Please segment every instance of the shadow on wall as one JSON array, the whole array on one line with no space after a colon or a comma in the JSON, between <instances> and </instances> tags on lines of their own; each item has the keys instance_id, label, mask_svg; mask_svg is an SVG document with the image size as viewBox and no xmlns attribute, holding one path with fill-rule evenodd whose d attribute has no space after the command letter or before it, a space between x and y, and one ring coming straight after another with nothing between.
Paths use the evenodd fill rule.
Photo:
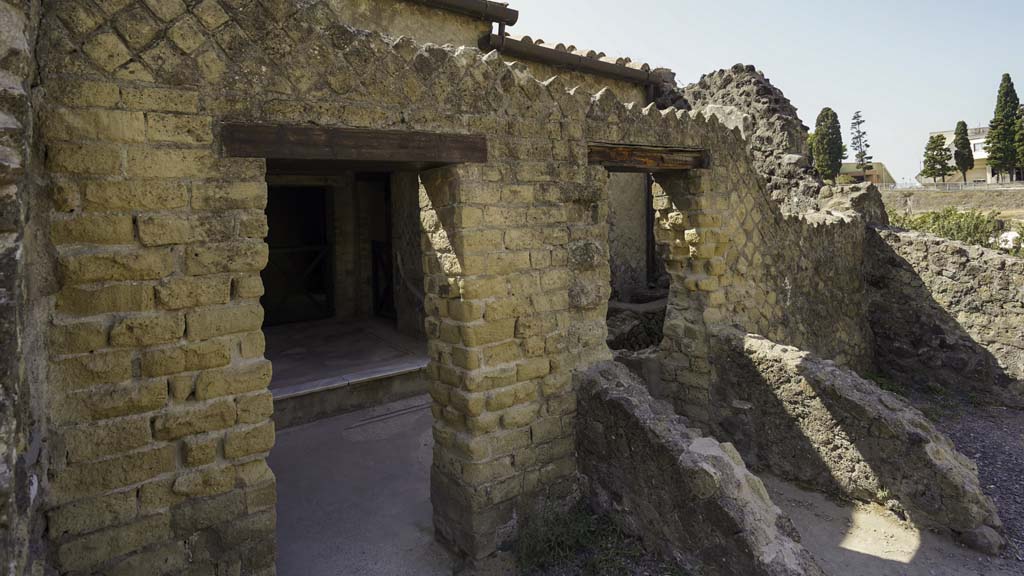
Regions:
<instances>
[{"instance_id":1,"label":"shadow on wall","mask_svg":"<svg viewBox=\"0 0 1024 576\"><path fill-rule=\"evenodd\" d=\"M981 491L975 465L965 457L907 401L846 369L791 347L782 346L756 336L730 331L712 336L719 382L715 389L715 402L729 415L718 422L716 435L732 441L753 470L769 471L788 481L846 499L878 503L906 516L920 529L944 529L972 548L996 554L1004 543L994 528L1001 526L993 504Z\"/></svg>"},{"instance_id":2,"label":"shadow on wall","mask_svg":"<svg viewBox=\"0 0 1024 576\"><path fill-rule=\"evenodd\" d=\"M940 391L969 396L978 401L1024 408L1024 381L1009 374L996 356L973 336L950 310L972 326L974 330L992 333L989 345L1004 348L1002 358L1024 363L1024 349L1021 345L1024 328L1019 321L1024 319L1024 302L1016 302L1017 312L1013 312L1014 291L1011 274L998 265L985 270L986 262L972 262L967 247L958 243L915 235L904 235L888 230L868 229L865 272L868 297L868 313L875 340L875 362L882 375L900 386L908 386L917 391ZM894 246L915 258L915 263L908 261ZM936 300L937 293L946 301L945 305Z\"/></svg>"}]
</instances>

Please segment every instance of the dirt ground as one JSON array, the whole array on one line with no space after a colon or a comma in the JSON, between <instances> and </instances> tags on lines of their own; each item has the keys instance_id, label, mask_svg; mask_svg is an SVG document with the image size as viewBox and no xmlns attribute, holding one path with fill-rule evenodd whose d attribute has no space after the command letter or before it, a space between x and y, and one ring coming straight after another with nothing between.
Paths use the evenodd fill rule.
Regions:
<instances>
[{"instance_id":1,"label":"dirt ground","mask_svg":"<svg viewBox=\"0 0 1024 576\"><path fill-rule=\"evenodd\" d=\"M831 576L1019 576L1024 574L1024 564L1012 558L991 558L960 546L948 537L919 530L901 521L890 512L878 506L854 506L836 503L820 493L806 491L774 477L762 476L774 502L791 518L800 533L803 545L812 553L823 570Z\"/></svg>"},{"instance_id":2,"label":"dirt ground","mask_svg":"<svg viewBox=\"0 0 1024 576\"><path fill-rule=\"evenodd\" d=\"M992 558L960 546L947 536L920 530L902 521L882 507L838 503L821 494L804 490L770 475L762 476L774 502L790 517L801 535L803 545L812 553L824 571L831 576L1024 576L1024 411L997 407L974 406L965 400L917 397L912 400L957 446L960 451L977 462L982 486L996 504L1004 524L1008 547L1000 558ZM510 576L517 573L511 554L494 559L480 570L464 572L476 576Z\"/></svg>"},{"instance_id":3,"label":"dirt ground","mask_svg":"<svg viewBox=\"0 0 1024 576\"><path fill-rule=\"evenodd\" d=\"M1009 544L1005 555L1021 562L1021 573L1024 573L1024 411L1016 409L985 406L974 406L958 403L954 405L933 403L929 413L941 431L952 439L960 452L973 459L977 464L983 489L994 501L1002 519Z\"/></svg>"}]
</instances>

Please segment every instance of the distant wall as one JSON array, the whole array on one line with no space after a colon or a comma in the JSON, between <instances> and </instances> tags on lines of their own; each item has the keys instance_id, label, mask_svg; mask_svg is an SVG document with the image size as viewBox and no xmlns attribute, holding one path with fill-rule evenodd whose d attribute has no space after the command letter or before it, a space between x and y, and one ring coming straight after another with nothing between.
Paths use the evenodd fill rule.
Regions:
<instances>
[{"instance_id":1,"label":"distant wall","mask_svg":"<svg viewBox=\"0 0 1024 576\"><path fill-rule=\"evenodd\" d=\"M972 209L985 212L994 210L1000 213L1003 218L1009 219L1024 220L1024 186L1014 188L991 188L962 191L944 191L921 189L901 190L888 190L881 192L887 209L892 211L918 213L941 210L951 206L963 210Z\"/></svg>"},{"instance_id":2,"label":"distant wall","mask_svg":"<svg viewBox=\"0 0 1024 576\"><path fill-rule=\"evenodd\" d=\"M919 233L882 229L869 231L865 266L868 288L869 316L876 343L876 363L884 373L906 385L927 386L934 385L982 394L993 400L1024 405L1024 260L986 249Z\"/></svg>"},{"instance_id":3,"label":"distant wall","mask_svg":"<svg viewBox=\"0 0 1024 576\"><path fill-rule=\"evenodd\" d=\"M608 182L609 208L609 243L613 298L628 301L632 293L638 289L647 288L647 217L648 205L646 199L646 176L642 174L611 174Z\"/></svg>"}]
</instances>

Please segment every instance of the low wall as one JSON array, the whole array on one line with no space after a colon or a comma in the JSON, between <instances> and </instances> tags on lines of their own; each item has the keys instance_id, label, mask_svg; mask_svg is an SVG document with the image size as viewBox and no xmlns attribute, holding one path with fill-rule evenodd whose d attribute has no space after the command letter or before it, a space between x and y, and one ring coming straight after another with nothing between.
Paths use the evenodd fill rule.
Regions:
<instances>
[{"instance_id":1,"label":"low wall","mask_svg":"<svg viewBox=\"0 0 1024 576\"><path fill-rule=\"evenodd\" d=\"M876 362L882 373L904 385L923 387L936 386L972 393L979 399L1024 406L1024 259L1010 257L999 252L914 232L879 229L869 231L865 264L869 303L869 315L876 342Z\"/></svg>"},{"instance_id":2,"label":"low wall","mask_svg":"<svg viewBox=\"0 0 1024 576\"><path fill-rule=\"evenodd\" d=\"M1009 219L1024 220L1024 186L1014 188L989 188L963 191L915 190L889 190L881 192L887 209L899 212L921 213L941 210L951 206L962 210L973 209L985 212L996 210L1004 218Z\"/></svg>"},{"instance_id":3,"label":"low wall","mask_svg":"<svg viewBox=\"0 0 1024 576\"><path fill-rule=\"evenodd\" d=\"M674 414L670 405L652 399L638 379L620 364L604 363L578 376L580 386L577 443L579 466L590 496L598 509L611 513L628 531L640 535L648 546L657 548L689 569L707 575L783 575L822 574L809 555L790 535L795 533L790 522L771 501L760 479L750 473L733 447L702 435L686 426L684 419Z\"/></svg>"},{"instance_id":4,"label":"low wall","mask_svg":"<svg viewBox=\"0 0 1024 576\"><path fill-rule=\"evenodd\" d=\"M950 530L967 544L988 552L997 552L1004 542L994 528L1001 526L994 504L981 490L975 464L955 450L955 446L903 398L886 391L848 369L795 348L776 344L758 336L723 331L712 338L718 384L716 402L732 407L733 417L719 423L717 437L734 441L747 462L756 469L770 470L779 476L837 496L892 506L895 499L917 525Z\"/></svg>"}]
</instances>

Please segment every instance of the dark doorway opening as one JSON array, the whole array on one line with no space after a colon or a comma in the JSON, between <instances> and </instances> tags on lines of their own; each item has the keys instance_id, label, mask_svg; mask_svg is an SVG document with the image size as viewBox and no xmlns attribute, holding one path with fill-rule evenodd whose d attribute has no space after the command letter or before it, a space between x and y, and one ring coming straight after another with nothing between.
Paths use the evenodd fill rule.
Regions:
<instances>
[{"instance_id":1,"label":"dark doorway opening","mask_svg":"<svg viewBox=\"0 0 1024 576\"><path fill-rule=\"evenodd\" d=\"M360 172L342 169L313 172L277 171L268 165L268 213L270 259L264 275L267 357L275 364L271 388L275 398L275 419L280 429L417 394L425 390L424 368L427 362L423 312L422 234L419 219L419 181L417 172Z\"/></svg>"},{"instance_id":2,"label":"dark doorway opening","mask_svg":"<svg viewBox=\"0 0 1024 576\"><path fill-rule=\"evenodd\" d=\"M269 248L269 262L262 275L266 292L262 302L265 312L265 325L270 326L289 323L326 319L334 316L333 221L329 216L333 211L333 198L324 187L270 186L268 190L268 204L267 211L269 230L267 241Z\"/></svg>"},{"instance_id":3,"label":"dark doorway opening","mask_svg":"<svg viewBox=\"0 0 1024 576\"><path fill-rule=\"evenodd\" d=\"M357 189L363 194L362 201L366 203L369 220L370 264L372 286L373 312L375 316L397 321L397 311L395 306L392 207L392 193L389 174L358 174L357 179Z\"/></svg>"}]
</instances>

